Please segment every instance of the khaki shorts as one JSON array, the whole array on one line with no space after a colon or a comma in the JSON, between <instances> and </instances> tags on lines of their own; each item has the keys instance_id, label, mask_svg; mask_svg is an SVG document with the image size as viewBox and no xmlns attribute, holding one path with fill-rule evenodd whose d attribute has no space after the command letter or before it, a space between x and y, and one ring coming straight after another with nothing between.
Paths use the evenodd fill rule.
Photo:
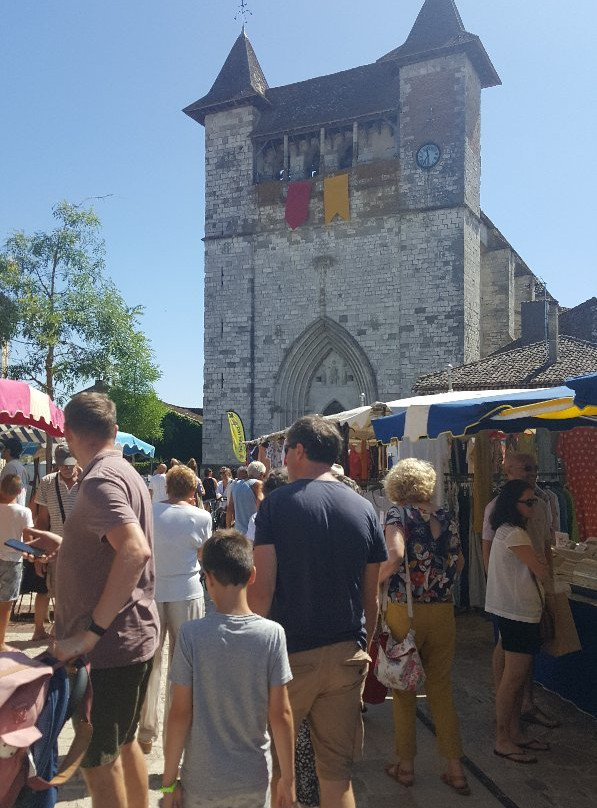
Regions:
<instances>
[{"instance_id":1,"label":"khaki shorts","mask_svg":"<svg viewBox=\"0 0 597 808\"><path fill-rule=\"evenodd\" d=\"M49 593L51 597L55 597L56 568L56 559L47 564L46 569L46 586Z\"/></svg>"},{"instance_id":2,"label":"khaki shorts","mask_svg":"<svg viewBox=\"0 0 597 808\"><path fill-rule=\"evenodd\" d=\"M353 765L362 756L363 738L363 726L361 710L361 698L370 658L353 640L289 655L293 679L288 685L289 698L292 707L296 733L305 717L309 723L316 760L318 774L322 779L334 781L350 779Z\"/></svg>"}]
</instances>

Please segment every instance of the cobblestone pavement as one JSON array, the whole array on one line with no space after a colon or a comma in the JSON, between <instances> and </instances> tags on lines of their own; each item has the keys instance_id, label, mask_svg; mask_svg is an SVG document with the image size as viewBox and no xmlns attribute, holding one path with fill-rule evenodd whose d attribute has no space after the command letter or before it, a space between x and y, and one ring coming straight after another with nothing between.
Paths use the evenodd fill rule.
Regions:
<instances>
[{"instance_id":1,"label":"cobblestone pavement","mask_svg":"<svg viewBox=\"0 0 597 808\"><path fill-rule=\"evenodd\" d=\"M501 760L492 754L493 710L490 663L492 644L492 626L477 613L463 613L457 619L458 633L456 663L454 676L457 705L461 719L467 769L472 795L466 798L458 796L440 781L441 765L435 751L435 745L424 696L420 698L418 729L418 750L415 787L407 789L396 784L383 773L383 766L392 759L393 741L391 702L369 708L365 716L366 736L364 760L356 767L354 782L358 808L379 808L397 804L402 808L427 808L431 805L455 808L464 804L470 808L562 808L569 805L575 808L594 808L597 803L597 722L554 695L537 688L536 701L562 722L562 727L550 731L537 727L532 736L549 739L553 751L539 755L538 765L523 766ZM61 789L58 807L63 808L91 808L82 779L78 776ZM161 744L157 743L147 759L150 779L150 808L158 807L162 754ZM34 645L27 641L32 629L31 623L11 623L7 641L33 655L43 649L43 644ZM61 747L70 741L70 730L65 727L61 740Z\"/></svg>"}]
</instances>

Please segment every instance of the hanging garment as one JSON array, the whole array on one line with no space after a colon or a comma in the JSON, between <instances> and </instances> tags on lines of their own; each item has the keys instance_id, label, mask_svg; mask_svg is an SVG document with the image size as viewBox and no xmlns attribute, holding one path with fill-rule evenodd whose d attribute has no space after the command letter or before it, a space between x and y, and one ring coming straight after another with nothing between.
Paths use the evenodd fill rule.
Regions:
<instances>
[{"instance_id":1,"label":"hanging garment","mask_svg":"<svg viewBox=\"0 0 597 808\"><path fill-rule=\"evenodd\" d=\"M534 434L523 433L519 435L517 442L517 452L529 455L537 459L538 452Z\"/></svg>"},{"instance_id":2,"label":"hanging garment","mask_svg":"<svg viewBox=\"0 0 597 808\"><path fill-rule=\"evenodd\" d=\"M477 434L475 439L474 460L473 501L473 521L474 533L482 535L485 508L493 496L492 475L492 456L488 432L482 431Z\"/></svg>"},{"instance_id":3,"label":"hanging garment","mask_svg":"<svg viewBox=\"0 0 597 808\"><path fill-rule=\"evenodd\" d=\"M309 212L309 205L312 183L308 180L289 183L286 202L285 219L290 228L294 230L303 224L308 220Z\"/></svg>"},{"instance_id":4,"label":"hanging garment","mask_svg":"<svg viewBox=\"0 0 597 808\"><path fill-rule=\"evenodd\" d=\"M337 214L344 220L348 221L350 217L349 204L349 193L348 174L341 175L325 178L324 183L324 211L325 225L330 223Z\"/></svg>"},{"instance_id":5,"label":"hanging garment","mask_svg":"<svg viewBox=\"0 0 597 808\"><path fill-rule=\"evenodd\" d=\"M597 538L597 487L595 481L597 477L597 430L593 427L579 427L561 434L558 444L558 453L564 462L568 487L573 497L579 534L582 541L592 537Z\"/></svg>"}]
</instances>

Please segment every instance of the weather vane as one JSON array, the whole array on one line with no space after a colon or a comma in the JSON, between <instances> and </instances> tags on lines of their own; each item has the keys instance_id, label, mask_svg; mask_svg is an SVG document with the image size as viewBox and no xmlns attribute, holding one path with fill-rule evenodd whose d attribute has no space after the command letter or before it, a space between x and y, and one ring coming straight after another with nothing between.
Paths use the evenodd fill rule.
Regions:
<instances>
[{"instance_id":1,"label":"weather vane","mask_svg":"<svg viewBox=\"0 0 597 808\"><path fill-rule=\"evenodd\" d=\"M241 0L241 2L237 13L235 16L235 21L241 18L243 22L243 31L246 24L249 16L252 16L252 12L248 6L248 0Z\"/></svg>"}]
</instances>

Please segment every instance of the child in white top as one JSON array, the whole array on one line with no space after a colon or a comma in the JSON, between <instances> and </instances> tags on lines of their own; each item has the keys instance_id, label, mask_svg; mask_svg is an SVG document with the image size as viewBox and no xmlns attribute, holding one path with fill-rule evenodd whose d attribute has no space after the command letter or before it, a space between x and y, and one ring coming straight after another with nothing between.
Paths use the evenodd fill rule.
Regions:
<instances>
[{"instance_id":1,"label":"child in white top","mask_svg":"<svg viewBox=\"0 0 597 808\"><path fill-rule=\"evenodd\" d=\"M20 552L8 548L5 544L6 539L13 539L22 540L23 529L34 525L30 509L16 503L24 487L19 476L10 474L3 477L0 483L0 652L12 650L5 642L12 604L18 598L22 576L23 558Z\"/></svg>"}]
</instances>

